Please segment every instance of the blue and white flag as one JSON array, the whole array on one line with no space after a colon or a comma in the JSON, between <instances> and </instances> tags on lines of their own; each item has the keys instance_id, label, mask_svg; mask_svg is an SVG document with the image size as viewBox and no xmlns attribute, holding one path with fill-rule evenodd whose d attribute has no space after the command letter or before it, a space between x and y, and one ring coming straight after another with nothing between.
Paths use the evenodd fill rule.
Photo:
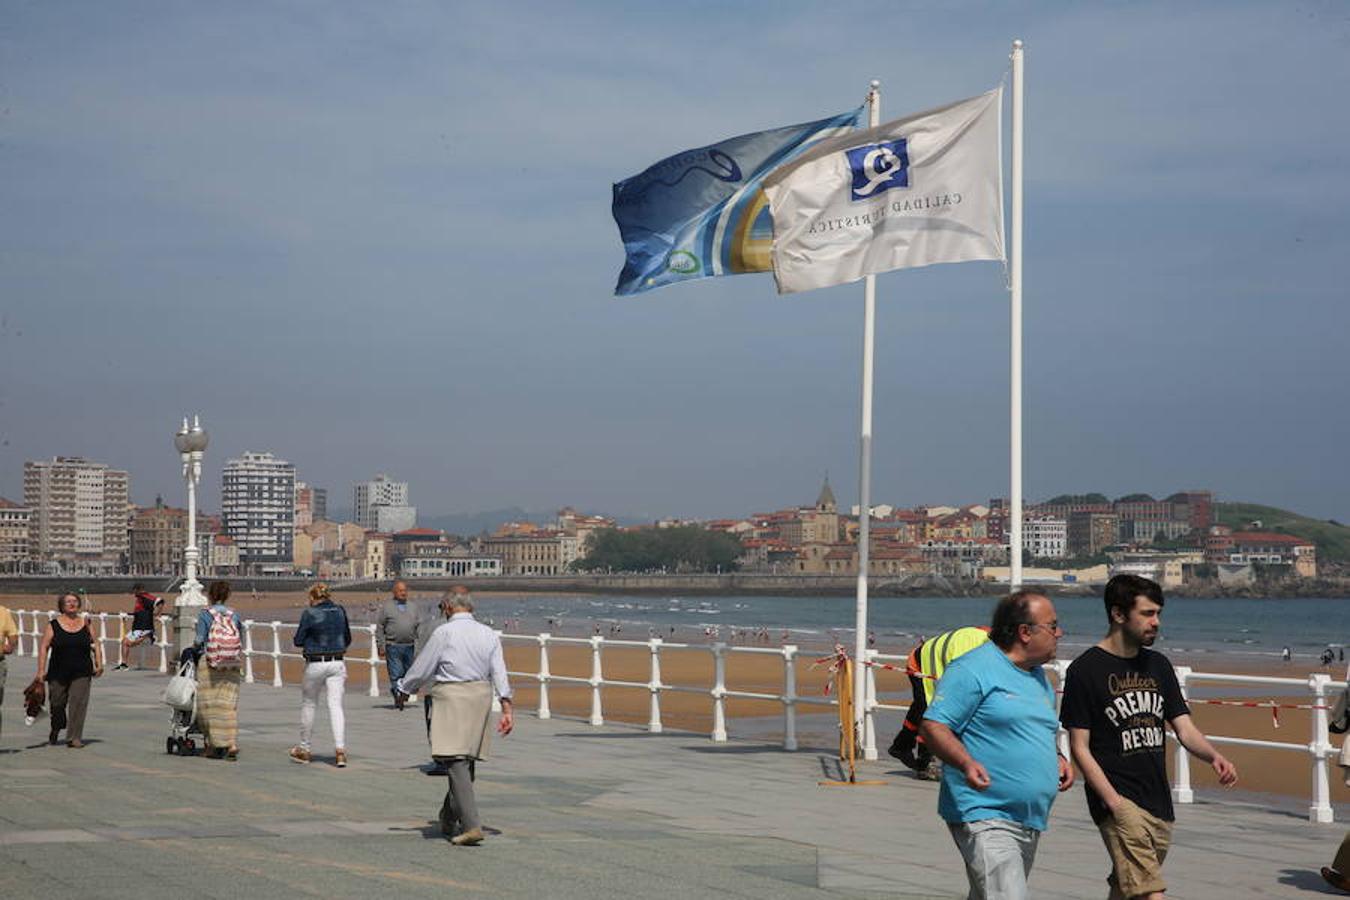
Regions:
<instances>
[{"instance_id":1,"label":"blue and white flag","mask_svg":"<svg viewBox=\"0 0 1350 900\"><path fill-rule=\"evenodd\" d=\"M625 246L626 260L615 290L617 295L629 295L676 282L720 275L771 270L772 222L760 184L766 174L824 139L848 133L857 126L862 108L827 119L739 136L719 143L673 155L613 186L612 211Z\"/></svg>"},{"instance_id":2,"label":"blue and white flag","mask_svg":"<svg viewBox=\"0 0 1350 900\"><path fill-rule=\"evenodd\" d=\"M854 281L871 274L940 263L1004 259L1000 124L1001 88L982 95L816 144L791 164L777 168L764 183L774 222L773 267L780 294L804 291Z\"/></svg>"}]
</instances>

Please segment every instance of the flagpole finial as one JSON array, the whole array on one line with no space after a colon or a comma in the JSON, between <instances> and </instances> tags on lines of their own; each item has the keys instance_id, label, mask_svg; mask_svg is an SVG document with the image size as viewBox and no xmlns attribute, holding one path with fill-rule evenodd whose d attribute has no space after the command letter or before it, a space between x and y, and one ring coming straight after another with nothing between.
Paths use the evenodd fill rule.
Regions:
<instances>
[{"instance_id":1,"label":"flagpole finial","mask_svg":"<svg viewBox=\"0 0 1350 900\"><path fill-rule=\"evenodd\" d=\"M1020 39L1015 39L1012 45L1014 50L1021 50L1023 47L1023 41Z\"/></svg>"},{"instance_id":2,"label":"flagpole finial","mask_svg":"<svg viewBox=\"0 0 1350 900\"><path fill-rule=\"evenodd\" d=\"M878 80L875 79L870 82L870 87L872 90L876 90L880 88L881 84L882 83Z\"/></svg>"}]
</instances>

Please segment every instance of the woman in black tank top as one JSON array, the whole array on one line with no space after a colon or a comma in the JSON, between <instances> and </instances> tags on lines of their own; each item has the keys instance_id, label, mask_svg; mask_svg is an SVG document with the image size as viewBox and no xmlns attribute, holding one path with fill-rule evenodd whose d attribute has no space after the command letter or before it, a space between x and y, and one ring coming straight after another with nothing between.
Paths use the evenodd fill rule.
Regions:
<instances>
[{"instance_id":1,"label":"woman in black tank top","mask_svg":"<svg viewBox=\"0 0 1350 900\"><path fill-rule=\"evenodd\" d=\"M60 614L51 621L41 640L38 656L38 679L48 681L51 716L50 744L58 743L59 732L66 728L68 747L83 748L82 734L90 692L91 678L100 676L103 670L101 648L93 636L90 625L81 614L82 601L75 593L65 593L58 598L57 607Z\"/></svg>"}]
</instances>

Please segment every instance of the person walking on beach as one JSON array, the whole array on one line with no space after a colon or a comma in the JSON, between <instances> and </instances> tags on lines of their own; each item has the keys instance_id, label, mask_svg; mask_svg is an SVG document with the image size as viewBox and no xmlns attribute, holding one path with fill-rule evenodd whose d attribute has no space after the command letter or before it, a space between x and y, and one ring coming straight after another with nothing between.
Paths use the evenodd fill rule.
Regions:
<instances>
[{"instance_id":1,"label":"person walking on beach","mask_svg":"<svg viewBox=\"0 0 1350 900\"><path fill-rule=\"evenodd\" d=\"M376 618L376 637L378 650L386 661L388 681L396 709L403 710L404 704L395 687L413 661L417 635L418 621L417 611L408 602L408 587L404 581L394 581L391 592L392 597L384 602Z\"/></svg>"},{"instance_id":2,"label":"person walking on beach","mask_svg":"<svg viewBox=\"0 0 1350 900\"><path fill-rule=\"evenodd\" d=\"M991 621L990 641L957 658L941 678L920 729L927 746L945 763L939 792L938 811L947 824L964 862L972 900L1024 900L1029 896L1027 882L1056 791L1068 790L1074 779L1071 765L1056 750L1055 696L1042 666L1054 658L1061 631L1053 604L1044 594L1021 589L998 601Z\"/></svg>"},{"instance_id":3,"label":"person walking on beach","mask_svg":"<svg viewBox=\"0 0 1350 900\"><path fill-rule=\"evenodd\" d=\"M235 761L238 757L237 732L237 715L241 678L242 650L241 646L242 624L238 613L226 605L232 591L229 581L213 581L207 589L209 606L199 612L195 627L195 644L200 662L197 668L197 714L207 746L207 755Z\"/></svg>"},{"instance_id":4,"label":"person walking on beach","mask_svg":"<svg viewBox=\"0 0 1350 900\"><path fill-rule=\"evenodd\" d=\"M133 587L133 607L131 629L122 637L120 661L113 670L124 670L128 668L131 648L149 642L154 644L154 614L164 603L163 599L147 592L143 584L137 582Z\"/></svg>"},{"instance_id":5,"label":"person walking on beach","mask_svg":"<svg viewBox=\"0 0 1350 900\"><path fill-rule=\"evenodd\" d=\"M467 591L447 594L451 615L449 620L437 628L397 687L406 696L430 683L428 692L432 698L431 739L433 757L446 762L450 781L439 816L441 831L457 846L476 845L484 839L473 787L475 763L486 758L490 740L489 729L493 692L500 698L502 713L496 729L505 737L513 728L511 692L499 636L489 627L474 620L472 601Z\"/></svg>"},{"instance_id":6,"label":"person walking on beach","mask_svg":"<svg viewBox=\"0 0 1350 900\"><path fill-rule=\"evenodd\" d=\"M84 747L83 730L90 696L91 680L103 673L102 653L98 641L94 640L90 626L81 612L82 599L71 591L58 596L57 605L58 615L52 619L44 632L39 646L37 679L48 682L51 723L48 744L57 744L60 732L66 730L67 746L76 749Z\"/></svg>"},{"instance_id":7,"label":"person walking on beach","mask_svg":"<svg viewBox=\"0 0 1350 900\"><path fill-rule=\"evenodd\" d=\"M907 659L906 672L910 682L912 696L911 705L899 731L888 750L889 755L901 761L922 780L939 780L940 767L920 736L920 724L941 676L954 660L988 641L989 627L968 626L938 635L915 646Z\"/></svg>"},{"instance_id":8,"label":"person walking on beach","mask_svg":"<svg viewBox=\"0 0 1350 900\"><path fill-rule=\"evenodd\" d=\"M1167 888L1160 871L1170 844L1174 814L1165 765L1164 724L1169 722L1178 740L1191 754L1211 765L1221 784L1230 788L1238 779L1236 767L1216 750L1193 723L1170 661L1150 648L1158 636L1164 596L1158 583L1135 575L1117 575L1108 582L1103 597L1109 628L1106 637L1075 659L1067 671L1060 721L1068 729L1073 759L1084 777L1089 811L1098 827L1113 867L1108 879L1111 899L1144 897L1159 900Z\"/></svg>"},{"instance_id":9,"label":"person walking on beach","mask_svg":"<svg viewBox=\"0 0 1350 900\"><path fill-rule=\"evenodd\" d=\"M343 704L346 676L345 653L352 640L346 609L332 601L329 586L319 582L308 591L310 606L303 612L293 640L294 645L301 648L306 663L302 683L300 743L289 751L290 758L297 763L306 764L312 760L311 740L319 692L326 689L329 714L335 748L335 763L338 768L346 767L348 760L345 743L345 718Z\"/></svg>"},{"instance_id":10,"label":"person walking on beach","mask_svg":"<svg viewBox=\"0 0 1350 900\"><path fill-rule=\"evenodd\" d=\"M0 606L0 730L2 730L3 719L2 714L5 683L7 676L7 664L6 659L14 650L19 632L14 618L10 610L4 606Z\"/></svg>"}]
</instances>

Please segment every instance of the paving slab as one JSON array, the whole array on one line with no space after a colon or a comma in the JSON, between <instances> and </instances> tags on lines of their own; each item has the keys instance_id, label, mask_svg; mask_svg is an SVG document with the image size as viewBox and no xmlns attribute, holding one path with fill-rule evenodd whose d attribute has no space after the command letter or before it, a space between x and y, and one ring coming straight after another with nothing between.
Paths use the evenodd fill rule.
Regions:
<instances>
[{"instance_id":1,"label":"paving slab","mask_svg":"<svg viewBox=\"0 0 1350 900\"><path fill-rule=\"evenodd\" d=\"M827 897L964 898L961 862L936 811L936 785L915 780L890 761L864 765L863 775L884 785L822 788L816 782L838 771L830 754L734 740L724 746L684 732L651 735L623 724L592 727L568 718L541 721L522 709L515 735L494 741L492 758L478 767L478 793L489 836L479 848L450 847L434 822L446 781L426 776L427 751L421 710L395 711L387 700L352 690L346 699L349 768L335 768L324 703L319 706L314 763L299 767L285 757L298 732L299 694L295 686L244 685L241 697L241 759L236 762L169 756L163 752L170 713L156 703L165 676L133 671L108 674L95 682L84 750L45 745L46 720L25 729L16 700L8 701L0 750L0 864L6 898L48 897L63 889L116 898L220 897L297 895L333 898L481 896L548 898L667 897L823 898ZM1308 824L1297 800L1202 792L1195 804L1179 806L1176 839L1166 870L1173 897L1230 899L1325 896L1317 869L1332 857L1345 828ZM1037 898L1104 897L1106 859L1077 787L1057 801L1031 881ZM10 684L31 678L32 660L10 658Z\"/></svg>"}]
</instances>

